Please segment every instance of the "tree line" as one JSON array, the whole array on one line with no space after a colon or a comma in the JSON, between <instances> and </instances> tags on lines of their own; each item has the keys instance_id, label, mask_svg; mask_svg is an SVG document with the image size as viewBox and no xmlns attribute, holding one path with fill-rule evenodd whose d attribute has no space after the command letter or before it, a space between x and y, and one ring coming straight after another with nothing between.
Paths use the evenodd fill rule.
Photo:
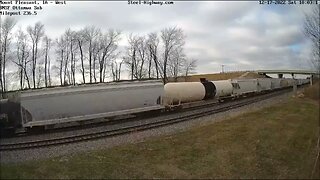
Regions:
<instances>
[{"instance_id":1,"label":"tree line","mask_svg":"<svg viewBox=\"0 0 320 180\"><path fill-rule=\"evenodd\" d=\"M8 17L1 21L1 33L0 78L1 94L7 91L8 64L12 64L16 67L15 80L19 85L19 89L28 89L53 86L58 85L74 85L78 83L90 83L105 82L109 77L114 81L121 81L121 72L127 71L130 76L131 80L152 79L162 79L164 83L168 82L170 76L176 81L178 76L187 75L194 72L196 67L196 60L187 58L184 51L185 37L183 30L177 27L164 28L159 32L153 32L146 35L136 35L132 34L128 35L126 39L128 44L124 49L120 50L119 45L122 35L122 31L111 29L103 30L95 26L86 26L79 30L66 29L64 33L55 39L50 38L45 32L44 24L38 22L33 25L29 25L26 29L19 29L13 32L13 30L17 23L14 18Z\"/></svg>"},{"instance_id":2,"label":"tree line","mask_svg":"<svg viewBox=\"0 0 320 180\"><path fill-rule=\"evenodd\" d=\"M311 65L314 69L320 73L320 27L319 29L320 21L320 5L314 5L310 12L305 14L305 18L304 22L303 31L306 37L310 40L311 40L312 45L311 54L309 61L310 61Z\"/></svg>"}]
</instances>

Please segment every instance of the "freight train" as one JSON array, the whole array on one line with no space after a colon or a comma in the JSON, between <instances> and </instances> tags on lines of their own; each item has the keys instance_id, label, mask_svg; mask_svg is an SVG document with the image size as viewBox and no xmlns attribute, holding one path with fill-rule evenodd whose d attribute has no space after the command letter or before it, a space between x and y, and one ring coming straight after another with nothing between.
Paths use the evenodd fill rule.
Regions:
<instances>
[{"instance_id":1,"label":"freight train","mask_svg":"<svg viewBox=\"0 0 320 180\"><path fill-rule=\"evenodd\" d=\"M235 79L215 81L207 81L205 80L201 82L191 82L169 83L164 86L163 105L167 107L178 105L189 102L204 100L214 98L218 100L231 97L236 98L240 96L244 96L250 94L254 94L285 88L292 87L295 85L299 86L305 84L309 83L309 79L291 79L261 78L256 79Z\"/></svg>"},{"instance_id":2,"label":"freight train","mask_svg":"<svg viewBox=\"0 0 320 180\"><path fill-rule=\"evenodd\" d=\"M8 130L16 132L23 132L31 129L40 128L50 129L65 125L70 126L95 122L104 121L107 119L124 118L147 112L162 111L170 109L175 109L174 107L181 106L185 103L213 99L235 98L248 94L265 92L278 89L291 87L294 85L301 85L309 83L309 79L287 79L260 78L256 79L233 79L217 81L186 82L168 83L163 85L162 81L155 80L134 82L128 82L88 85L82 85L71 87L61 87L40 89L34 90L20 91L10 94L8 98L0 100L0 121L1 131Z\"/></svg>"}]
</instances>

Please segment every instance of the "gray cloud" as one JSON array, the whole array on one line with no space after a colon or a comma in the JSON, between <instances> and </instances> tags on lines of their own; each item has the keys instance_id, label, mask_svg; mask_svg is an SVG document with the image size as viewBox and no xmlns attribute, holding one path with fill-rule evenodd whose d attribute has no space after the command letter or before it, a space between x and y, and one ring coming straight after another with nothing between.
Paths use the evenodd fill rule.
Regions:
<instances>
[{"instance_id":1,"label":"gray cloud","mask_svg":"<svg viewBox=\"0 0 320 180\"><path fill-rule=\"evenodd\" d=\"M46 33L52 37L58 37L68 28L77 30L87 25L94 25L104 29L112 28L122 30L124 39L131 33L143 35L152 32L160 32L161 29L166 27L175 26L182 28L186 35L186 42L185 51L189 57L198 59L198 67L197 72L202 73L219 72L221 68L220 64L224 64L231 70L252 69L267 68L271 69L284 68L308 68L308 63L303 61L309 53L310 45L305 39L301 30L303 23L304 13L309 11L311 6L289 5L277 6L259 5L259 2L192 2L188 1L184 2L176 1L174 5L164 5L160 6L156 5L128 5L126 1L117 2L99 1L87 2L76 1L74 2L67 2L67 6L47 6L40 12L38 16L26 17L18 17L18 24L23 28L38 21L40 21L45 24ZM292 46L296 47L292 50Z\"/></svg>"}]
</instances>

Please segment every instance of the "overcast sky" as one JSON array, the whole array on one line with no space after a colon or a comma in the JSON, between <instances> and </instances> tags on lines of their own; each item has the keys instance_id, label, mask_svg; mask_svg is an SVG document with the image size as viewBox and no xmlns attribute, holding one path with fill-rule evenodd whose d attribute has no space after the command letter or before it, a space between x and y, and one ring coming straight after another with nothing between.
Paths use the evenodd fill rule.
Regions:
<instances>
[{"instance_id":1,"label":"overcast sky","mask_svg":"<svg viewBox=\"0 0 320 180\"><path fill-rule=\"evenodd\" d=\"M45 25L46 32L50 37L55 38L62 34L69 27L75 31L87 25L94 25L104 29L112 28L121 30L124 34L120 45L126 45L126 37L131 33L142 35L155 31L159 32L163 28L176 26L183 29L186 36L185 52L189 58L193 58L198 60L197 73L204 73L221 72L221 64L225 65L225 70L235 70L280 69L310 69L307 59L310 51L310 42L303 36L302 27L305 13L309 11L312 5L298 5L299 1L294 5L260 5L258 1L254 2L222 2L206 1L208 2L175 1L173 5L129 5L127 1L116 2L104 1L87 2L79 1L73 2L67 1L66 5L52 5L42 6L43 10L38 12L36 16L19 16L17 26L24 28L28 25L32 25L39 20Z\"/></svg>"}]
</instances>

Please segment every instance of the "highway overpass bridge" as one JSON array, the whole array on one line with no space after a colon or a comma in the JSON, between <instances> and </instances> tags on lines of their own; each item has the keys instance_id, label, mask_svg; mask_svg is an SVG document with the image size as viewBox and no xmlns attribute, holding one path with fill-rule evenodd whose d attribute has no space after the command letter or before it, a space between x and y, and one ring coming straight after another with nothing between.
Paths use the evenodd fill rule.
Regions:
<instances>
[{"instance_id":1,"label":"highway overpass bridge","mask_svg":"<svg viewBox=\"0 0 320 180\"><path fill-rule=\"evenodd\" d=\"M311 70L257 70L256 72L259 74L265 75L268 74L278 74L279 79L280 78L283 78L283 74L291 74L294 79L294 74L297 74L310 75L311 83L312 85L312 80L315 75L319 77L319 71Z\"/></svg>"},{"instance_id":2,"label":"highway overpass bridge","mask_svg":"<svg viewBox=\"0 0 320 180\"><path fill-rule=\"evenodd\" d=\"M257 70L256 72L260 74L298 74L313 75L319 74L319 71L307 70Z\"/></svg>"}]
</instances>

